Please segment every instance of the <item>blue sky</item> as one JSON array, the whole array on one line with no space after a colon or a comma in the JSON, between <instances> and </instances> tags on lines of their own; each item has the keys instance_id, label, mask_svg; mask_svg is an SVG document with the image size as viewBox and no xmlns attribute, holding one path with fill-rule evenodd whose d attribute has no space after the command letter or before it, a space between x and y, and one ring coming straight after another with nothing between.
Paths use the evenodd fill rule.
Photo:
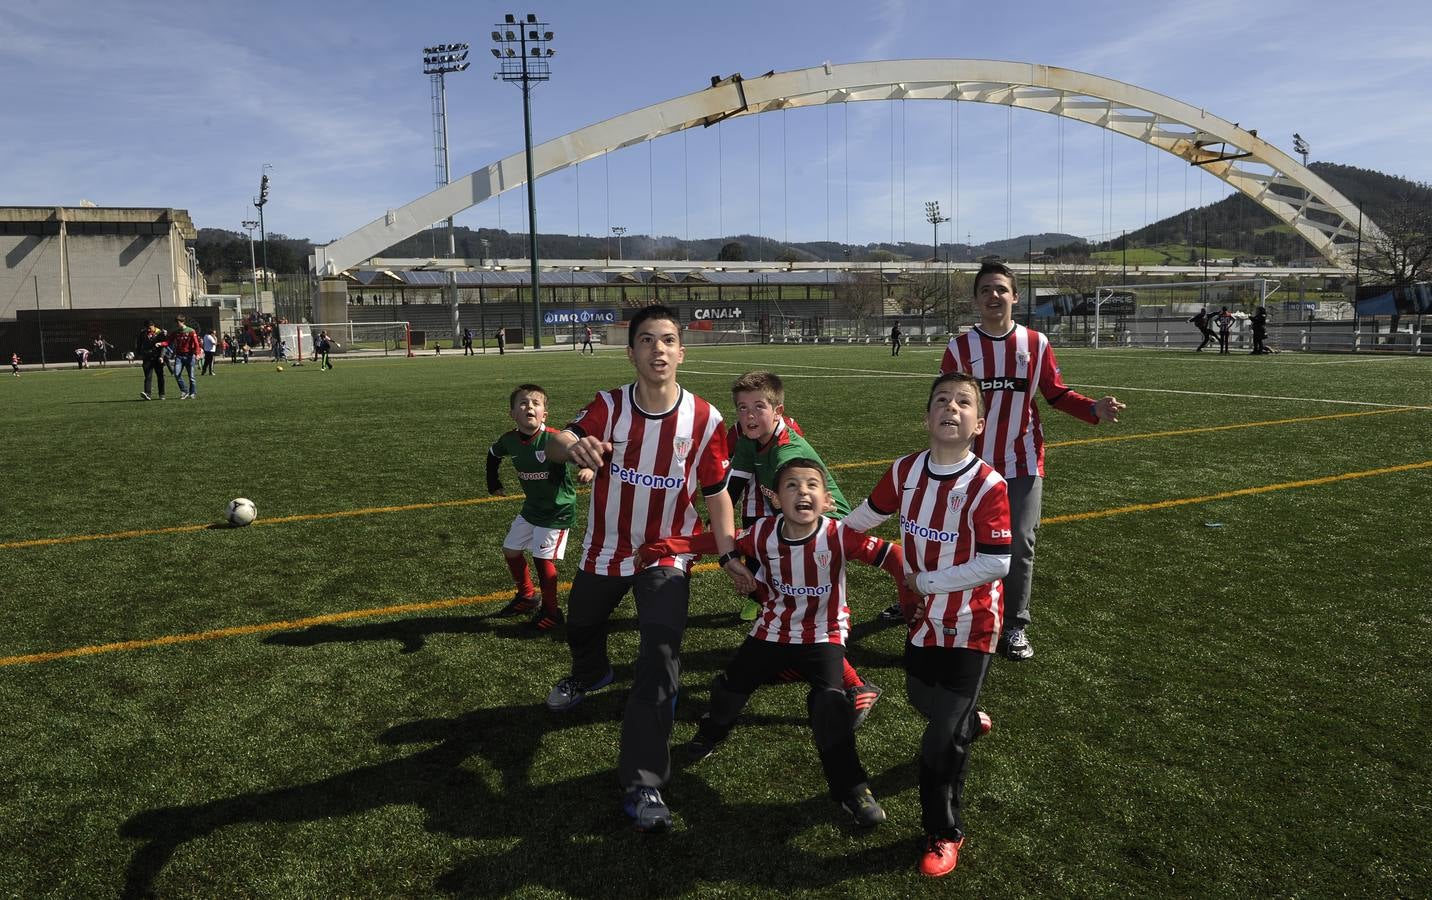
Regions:
<instances>
[{"instance_id":1,"label":"blue sky","mask_svg":"<svg viewBox=\"0 0 1432 900\"><path fill-rule=\"evenodd\" d=\"M449 142L454 178L522 149L522 116L518 88L492 79L489 33L505 12L536 12L555 32L552 81L534 92L534 137L541 142L615 115L704 88L713 74L749 76L833 63L906 58L1003 59L1063 66L1143 86L1253 128L1289 152L1295 130L1311 143L1313 157L1432 182L1432 20L1421 3L1211 0L1194 4L899 2L680 2L552 0L526 8L487 2L162 2L5 0L0 5L0 82L8 87L0 139L0 205L172 206L189 209L198 226L240 229L264 163L272 164L268 229L322 242L341 236L434 188L432 117L420 49L430 43L468 41L474 68L448 78ZM1045 114L964 103L907 102L851 104L750 117L633 146L537 182L539 229L604 235L611 226L690 238L759 231L778 240L930 241L922 204L934 198L975 243L1054 229L1091 237L1117 233L1229 193L1222 183L1131 140ZM458 224L525 230L525 197L517 190L459 215Z\"/></svg>"}]
</instances>

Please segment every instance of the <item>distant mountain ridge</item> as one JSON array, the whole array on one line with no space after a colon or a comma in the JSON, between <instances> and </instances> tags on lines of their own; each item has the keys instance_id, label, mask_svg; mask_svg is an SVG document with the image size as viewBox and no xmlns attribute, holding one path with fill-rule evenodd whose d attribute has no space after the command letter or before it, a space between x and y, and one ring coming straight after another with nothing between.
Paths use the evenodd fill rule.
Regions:
<instances>
[{"instance_id":1,"label":"distant mountain ridge","mask_svg":"<svg viewBox=\"0 0 1432 900\"><path fill-rule=\"evenodd\" d=\"M1022 260L1028 252L1081 253L1130 247L1180 244L1191 248L1216 247L1281 261L1314 255L1312 250L1298 235L1249 198L1236 193L1211 204L1178 212L1115 240L1092 244L1075 235L1055 233L1028 235L976 245L940 242L938 258L967 263L990 255ZM878 242L848 246L834 241L784 242L748 234L690 240L628 233L621 238L588 235L538 234L541 258L607 260L677 259L716 260L739 254L740 260L804 262L824 261L921 260L935 257L933 246L916 242ZM1309 167L1376 221L1380 212L1405 199L1432 205L1432 186L1371 170L1319 161ZM196 248L200 268L211 275L227 274L235 277L249 268L248 234L220 229L200 228ZM518 259L527 257L527 233L459 226L453 230L458 258ZM313 242L271 233L267 240L268 266L278 273L304 273ZM431 258L447 256L445 228L418 233L376 255L387 258Z\"/></svg>"}]
</instances>

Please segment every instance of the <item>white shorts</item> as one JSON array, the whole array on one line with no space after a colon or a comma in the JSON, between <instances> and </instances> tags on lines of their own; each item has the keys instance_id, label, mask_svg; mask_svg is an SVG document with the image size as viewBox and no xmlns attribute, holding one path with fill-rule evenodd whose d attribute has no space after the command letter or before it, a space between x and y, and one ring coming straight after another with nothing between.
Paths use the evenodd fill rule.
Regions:
<instances>
[{"instance_id":1,"label":"white shorts","mask_svg":"<svg viewBox=\"0 0 1432 900\"><path fill-rule=\"evenodd\" d=\"M564 559L568 536L570 529L562 528L555 529L532 525L519 514L514 520L503 544L504 550L529 552L535 559Z\"/></svg>"}]
</instances>

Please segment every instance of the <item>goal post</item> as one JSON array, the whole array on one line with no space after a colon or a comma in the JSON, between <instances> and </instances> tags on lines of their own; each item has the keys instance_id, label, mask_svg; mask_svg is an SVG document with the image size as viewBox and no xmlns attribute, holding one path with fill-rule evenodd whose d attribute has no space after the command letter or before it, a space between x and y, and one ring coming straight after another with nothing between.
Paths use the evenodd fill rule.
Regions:
<instances>
[{"instance_id":1,"label":"goal post","mask_svg":"<svg viewBox=\"0 0 1432 900\"><path fill-rule=\"evenodd\" d=\"M285 323L278 326L280 338L287 343L291 354L299 360L315 357L318 336L325 331L334 345L333 352L366 356L387 355L399 352L406 356L413 356L410 323L406 321L387 322Z\"/></svg>"},{"instance_id":2,"label":"goal post","mask_svg":"<svg viewBox=\"0 0 1432 900\"><path fill-rule=\"evenodd\" d=\"M1097 287L1092 298L1093 327L1088 342L1094 348L1111 345L1171 349L1187 349L1201 340L1201 334L1189 320L1202 309L1207 309L1211 318L1226 306L1235 317L1234 338L1243 343L1251 331L1248 321L1257 308L1266 306L1270 324L1289 318L1296 320L1296 314L1269 305L1269 300L1281 287L1280 280L1268 278L1247 278L1176 282L1103 285Z\"/></svg>"}]
</instances>

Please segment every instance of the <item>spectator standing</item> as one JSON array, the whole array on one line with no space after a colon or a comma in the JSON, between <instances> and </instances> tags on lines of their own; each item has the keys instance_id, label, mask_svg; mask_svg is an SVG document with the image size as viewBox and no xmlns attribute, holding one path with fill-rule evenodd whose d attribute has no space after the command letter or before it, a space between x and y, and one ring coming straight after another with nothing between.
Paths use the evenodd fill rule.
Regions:
<instances>
[{"instance_id":1,"label":"spectator standing","mask_svg":"<svg viewBox=\"0 0 1432 900\"><path fill-rule=\"evenodd\" d=\"M187 324L186 316L176 316L176 328L172 336L171 345L176 356L175 380L181 394L181 399L193 399L196 395L196 376L194 363L201 350L200 338L197 332ZM183 376L186 372L188 377L187 390Z\"/></svg>"},{"instance_id":2,"label":"spectator standing","mask_svg":"<svg viewBox=\"0 0 1432 900\"><path fill-rule=\"evenodd\" d=\"M212 329L204 334L201 344L204 355L201 374L214 375L214 360L218 350L219 343Z\"/></svg>"},{"instance_id":3,"label":"spectator standing","mask_svg":"<svg viewBox=\"0 0 1432 900\"><path fill-rule=\"evenodd\" d=\"M583 341L578 352L585 351L591 352L594 356L593 337L593 331L589 323L584 328L584 334Z\"/></svg>"},{"instance_id":4,"label":"spectator standing","mask_svg":"<svg viewBox=\"0 0 1432 900\"><path fill-rule=\"evenodd\" d=\"M1218 330L1219 351L1220 355L1229 354L1229 337L1234 318L1225 305L1215 319Z\"/></svg>"},{"instance_id":5,"label":"spectator standing","mask_svg":"<svg viewBox=\"0 0 1432 900\"><path fill-rule=\"evenodd\" d=\"M165 399L165 352L168 348L167 334L152 321L147 321L137 337L134 353L142 362L144 373L144 384L141 399L150 401L152 379L157 378L158 396L160 400Z\"/></svg>"},{"instance_id":6,"label":"spectator standing","mask_svg":"<svg viewBox=\"0 0 1432 900\"><path fill-rule=\"evenodd\" d=\"M461 334L463 351L465 356L476 355L473 346L473 334L470 327L464 327Z\"/></svg>"},{"instance_id":7,"label":"spectator standing","mask_svg":"<svg viewBox=\"0 0 1432 900\"><path fill-rule=\"evenodd\" d=\"M20 376L19 367L21 359L17 353L12 352L11 360L12 374L15 378Z\"/></svg>"},{"instance_id":8,"label":"spectator standing","mask_svg":"<svg viewBox=\"0 0 1432 900\"><path fill-rule=\"evenodd\" d=\"M506 338L505 333L505 328L499 328L495 334L498 349L500 355L505 355Z\"/></svg>"},{"instance_id":9,"label":"spectator standing","mask_svg":"<svg viewBox=\"0 0 1432 900\"><path fill-rule=\"evenodd\" d=\"M101 333L93 343L95 353L99 355L102 368L107 366L108 349L112 349L112 345L106 341Z\"/></svg>"},{"instance_id":10,"label":"spectator standing","mask_svg":"<svg viewBox=\"0 0 1432 900\"><path fill-rule=\"evenodd\" d=\"M903 334L897 321L892 328L890 336L891 348L891 356L898 356L902 342Z\"/></svg>"},{"instance_id":11,"label":"spectator standing","mask_svg":"<svg viewBox=\"0 0 1432 900\"><path fill-rule=\"evenodd\" d=\"M1251 353L1256 354L1263 354L1269 352L1265 345L1267 326L1267 314L1265 306L1259 306L1251 320L1253 345Z\"/></svg>"}]
</instances>

